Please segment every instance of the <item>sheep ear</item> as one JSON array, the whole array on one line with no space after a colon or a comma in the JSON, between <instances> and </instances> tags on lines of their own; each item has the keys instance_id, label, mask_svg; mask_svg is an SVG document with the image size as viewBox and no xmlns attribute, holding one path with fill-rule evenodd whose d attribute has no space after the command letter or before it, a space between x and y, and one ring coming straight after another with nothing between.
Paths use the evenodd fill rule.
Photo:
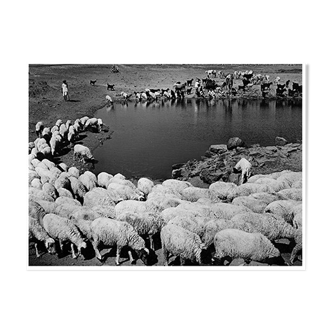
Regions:
<instances>
[{"instance_id":1,"label":"sheep ear","mask_svg":"<svg viewBox=\"0 0 332 332\"><path fill-rule=\"evenodd\" d=\"M149 253L149 249L145 248L144 247L144 252L145 250L148 255Z\"/></svg>"}]
</instances>

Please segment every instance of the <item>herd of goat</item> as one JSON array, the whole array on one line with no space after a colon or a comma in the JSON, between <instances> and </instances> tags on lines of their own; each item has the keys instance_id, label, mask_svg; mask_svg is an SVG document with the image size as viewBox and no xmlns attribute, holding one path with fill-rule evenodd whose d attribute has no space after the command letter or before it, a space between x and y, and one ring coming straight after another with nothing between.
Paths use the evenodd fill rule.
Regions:
<instances>
[{"instance_id":1,"label":"herd of goat","mask_svg":"<svg viewBox=\"0 0 332 332\"><path fill-rule=\"evenodd\" d=\"M226 73L222 71L211 70L206 70L206 78L196 78L189 79L184 82L177 81L172 88L147 88L143 91L128 93L122 91L116 95L127 101L134 95L135 101L148 101L162 99L167 100L182 99L186 96L193 96L197 98L216 99L230 97L245 97L245 92L248 95L258 97L259 91L263 98L271 97L292 98L302 96L302 85L297 82L292 82L288 80L282 84L280 77L276 77L273 81L270 81L270 75L256 74L251 70L241 71L235 71L232 73ZM106 82L107 90L115 91L115 84L111 84ZM90 80L90 85L95 85L98 80ZM272 94L271 86L275 85L275 95ZM112 103L113 101L111 97L107 95L108 102ZM234 80L242 81L242 84L234 84ZM256 85L260 85L260 90L252 89ZM220 78L219 83L214 79Z\"/></svg>"}]
</instances>

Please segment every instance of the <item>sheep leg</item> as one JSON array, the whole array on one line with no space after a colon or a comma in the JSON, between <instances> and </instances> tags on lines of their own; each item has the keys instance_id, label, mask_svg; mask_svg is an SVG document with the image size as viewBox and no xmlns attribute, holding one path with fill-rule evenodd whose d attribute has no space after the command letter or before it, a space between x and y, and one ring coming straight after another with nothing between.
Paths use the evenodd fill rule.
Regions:
<instances>
[{"instance_id":1,"label":"sheep leg","mask_svg":"<svg viewBox=\"0 0 332 332\"><path fill-rule=\"evenodd\" d=\"M98 260L102 261L102 257L99 250L98 249L98 241L93 241L92 243L96 256Z\"/></svg>"},{"instance_id":2,"label":"sheep leg","mask_svg":"<svg viewBox=\"0 0 332 332\"><path fill-rule=\"evenodd\" d=\"M78 257L78 255L75 255L74 246L74 245L72 242L71 245L72 258L74 258L74 259Z\"/></svg>"},{"instance_id":3,"label":"sheep leg","mask_svg":"<svg viewBox=\"0 0 332 332\"><path fill-rule=\"evenodd\" d=\"M164 258L164 265L167 266L168 266L168 252L166 248L165 249L164 245L162 245L162 250Z\"/></svg>"},{"instance_id":4,"label":"sheep leg","mask_svg":"<svg viewBox=\"0 0 332 332\"><path fill-rule=\"evenodd\" d=\"M149 235L150 248L154 251L155 250L154 246L153 235Z\"/></svg>"},{"instance_id":5,"label":"sheep leg","mask_svg":"<svg viewBox=\"0 0 332 332\"><path fill-rule=\"evenodd\" d=\"M291 255L290 260L290 264L293 265L295 259L297 254L302 248L302 243L297 243L293 249Z\"/></svg>"},{"instance_id":6,"label":"sheep leg","mask_svg":"<svg viewBox=\"0 0 332 332\"><path fill-rule=\"evenodd\" d=\"M130 258L130 263L133 264L134 262L134 261L131 250L128 250L129 260Z\"/></svg>"},{"instance_id":7,"label":"sheep leg","mask_svg":"<svg viewBox=\"0 0 332 332\"><path fill-rule=\"evenodd\" d=\"M186 262L185 258L184 258L180 256L180 264L181 266L185 265L185 261Z\"/></svg>"},{"instance_id":8,"label":"sheep leg","mask_svg":"<svg viewBox=\"0 0 332 332\"><path fill-rule=\"evenodd\" d=\"M122 247L117 246L116 257L115 262L117 266L120 265L119 261L120 257L120 255Z\"/></svg>"},{"instance_id":9,"label":"sheep leg","mask_svg":"<svg viewBox=\"0 0 332 332\"><path fill-rule=\"evenodd\" d=\"M34 247L35 245L36 257L39 258L40 256L38 252L38 247L36 242L35 244Z\"/></svg>"},{"instance_id":10,"label":"sheep leg","mask_svg":"<svg viewBox=\"0 0 332 332\"><path fill-rule=\"evenodd\" d=\"M63 244L61 240L59 240L60 253L62 254L63 252Z\"/></svg>"}]
</instances>

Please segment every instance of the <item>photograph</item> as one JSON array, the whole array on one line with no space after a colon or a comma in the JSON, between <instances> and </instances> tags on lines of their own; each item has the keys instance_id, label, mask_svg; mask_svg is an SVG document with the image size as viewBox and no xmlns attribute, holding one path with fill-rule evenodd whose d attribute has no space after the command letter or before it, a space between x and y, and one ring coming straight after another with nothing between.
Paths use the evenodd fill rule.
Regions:
<instances>
[{"instance_id":1,"label":"photograph","mask_svg":"<svg viewBox=\"0 0 332 332\"><path fill-rule=\"evenodd\" d=\"M67 267L129 269L233 269L304 269L305 247L302 243L304 236L305 205L302 211L302 197L305 204L305 167L304 163L305 141L305 65L296 63L276 64L205 64L130 63L92 64L30 63L28 67L29 75L28 127L29 149L28 159L29 201L28 268Z\"/></svg>"}]
</instances>

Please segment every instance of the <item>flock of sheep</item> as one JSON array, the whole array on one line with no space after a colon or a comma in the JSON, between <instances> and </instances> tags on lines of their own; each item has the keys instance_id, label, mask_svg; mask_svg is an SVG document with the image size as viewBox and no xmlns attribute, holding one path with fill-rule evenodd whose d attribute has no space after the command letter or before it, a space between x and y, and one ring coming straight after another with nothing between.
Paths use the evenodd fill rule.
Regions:
<instances>
[{"instance_id":1,"label":"flock of sheep","mask_svg":"<svg viewBox=\"0 0 332 332\"><path fill-rule=\"evenodd\" d=\"M161 242L164 265L169 265L171 256L180 258L180 264L223 264L237 258L242 258L246 264L252 261L266 262L270 264L281 256L274 240L288 238L292 250L289 265L293 263L302 247L302 172L283 171L266 175L253 175L247 182L239 186L219 181L211 184L209 188L197 188L188 182L171 179L166 180L159 185L147 178L140 178L136 185L121 174L112 175L105 172L96 175L89 171L80 174L79 170L62 163L57 165L48 158L57 151L57 145L51 141L70 142L70 134L94 125L99 131L103 122L82 118L73 124L56 122L57 130L46 130L38 125L37 140L29 145L29 239L35 246L37 258L40 256L40 250L61 255L66 242L70 244L72 257L84 256L88 246L92 245L96 257L101 261L105 261L107 255L101 255L101 247L116 247L116 265L121 264L120 259L121 251L126 249L131 263L138 259L149 266L154 252L158 247L157 243ZM83 145L75 145L74 151L88 158L93 158Z\"/></svg>"}]
</instances>

